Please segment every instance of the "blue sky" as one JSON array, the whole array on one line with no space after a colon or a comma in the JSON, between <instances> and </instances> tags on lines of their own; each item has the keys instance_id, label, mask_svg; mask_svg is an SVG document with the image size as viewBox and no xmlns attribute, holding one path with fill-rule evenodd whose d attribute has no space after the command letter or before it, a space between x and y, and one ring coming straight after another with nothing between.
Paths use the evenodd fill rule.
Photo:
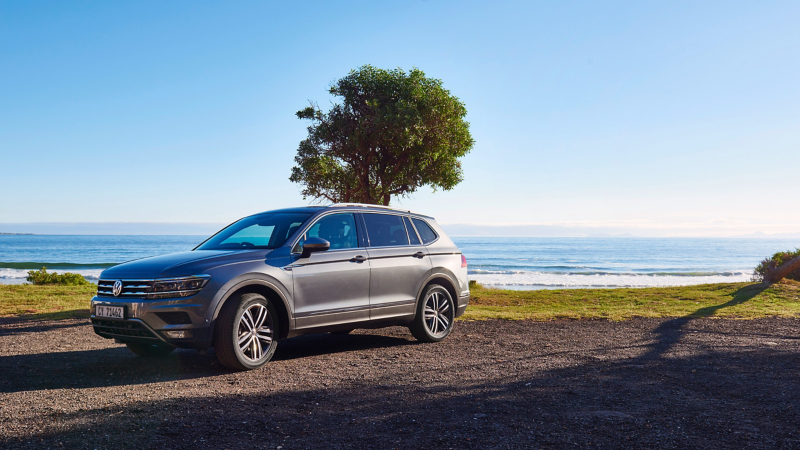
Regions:
<instances>
[{"instance_id":1,"label":"blue sky","mask_svg":"<svg viewBox=\"0 0 800 450\"><path fill-rule=\"evenodd\" d=\"M464 160L465 181L451 192L422 191L395 204L435 215L443 223L508 224L549 224L677 234L718 235L760 232L800 232L800 184L795 182L800 161L800 40L799 2L448 2L431 0L412 2L72 2L3 2L0 12L0 223L51 222L163 222L226 223L256 211L303 204L299 187L288 180L298 142L305 137L307 124L293 115L311 100L328 106L327 86L350 70L367 63L386 68L418 66L465 102L476 146Z\"/></svg>"}]
</instances>

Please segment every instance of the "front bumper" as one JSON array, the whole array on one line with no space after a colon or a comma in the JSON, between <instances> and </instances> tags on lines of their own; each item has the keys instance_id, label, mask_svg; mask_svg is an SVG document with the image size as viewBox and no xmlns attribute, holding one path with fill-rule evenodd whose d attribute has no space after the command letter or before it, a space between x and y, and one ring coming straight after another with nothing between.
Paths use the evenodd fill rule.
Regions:
<instances>
[{"instance_id":1,"label":"front bumper","mask_svg":"<svg viewBox=\"0 0 800 450\"><path fill-rule=\"evenodd\" d=\"M209 319L207 317L208 305L201 293L191 297L159 300L125 300L107 297L93 297L91 301L90 316L95 333L104 338L112 338L122 342L129 342L173 345L184 348L207 349L211 343ZM96 316L96 305L122 306L124 311L122 320ZM163 313L173 313L176 312L185 312L189 323L172 324L165 322ZM163 332L174 330L191 330L193 337L178 339L168 338Z\"/></svg>"},{"instance_id":2,"label":"front bumper","mask_svg":"<svg viewBox=\"0 0 800 450\"><path fill-rule=\"evenodd\" d=\"M154 344L167 343L163 336L151 328L145 323L138 319L128 319L120 320L116 319L98 318L93 315L91 320L95 333L104 338L112 338L124 342L137 342Z\"/></svg>"}]
</instances>

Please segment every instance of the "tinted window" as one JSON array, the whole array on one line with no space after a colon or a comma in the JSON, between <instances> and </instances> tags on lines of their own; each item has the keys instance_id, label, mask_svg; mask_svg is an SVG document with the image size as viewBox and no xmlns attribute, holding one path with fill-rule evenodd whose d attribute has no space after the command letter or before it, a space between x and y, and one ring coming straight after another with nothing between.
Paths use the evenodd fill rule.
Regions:
<instances>
[{"instance_id":1,"label":"tinted window","mask_svg":"<svg viewBox=\"0 0 800 450\"><path fill-rule=\"evenodd\" d=\"M404 221L407 229L411 245L420 245L420 242L412 225L408 217L404 217Z\"/></svg>"},{"instance_id":2,"label":"tinted window","mask_svg":"<svg viewBox=\"0 0 800 450\"><path fill-rule=\"evenodd\" d=\"M370 245L373 247L409 245L408 236L401 216L378 214L362 214L366 223L367 233L369 237Z\"/></svg>"},{"instance_id":3,"label":"tinted window","mask_svg":"<svg viewBox=\"0 0 800 450\"><path fill-rule=\"evenodd\" d=\"M306 239L311 237L324 239L330 242L330 249L346 249L358 247L358 241L355 221L353 213L343 213L341 214L333 214L325 216L312 225L298 243L293 250L295 252L302 252L302 244Z\"/></svg>"},{"instance_id":4,"label":"tinted window","mask_svg":"<svg viewBox=\"0 0 800 450\"><path fill-rule=\"evenodd\" d=\"M427 244L433 241L437 238L436 234L432 229L425 221L419 219L413 218L413 222L424 244Z\"/></svg>"},{"instance_id":5,"label":"tinted window","mask_svg":"<svg viewBox=\"0 0 800 450\"><path fill-rule=\"evenodd\" d=\"M241 219L214 235L196 249L201 250L252 249L270 249L280 247L292 233L310 217L311 213L266 213Z\"/></svg>"}]
</instances>

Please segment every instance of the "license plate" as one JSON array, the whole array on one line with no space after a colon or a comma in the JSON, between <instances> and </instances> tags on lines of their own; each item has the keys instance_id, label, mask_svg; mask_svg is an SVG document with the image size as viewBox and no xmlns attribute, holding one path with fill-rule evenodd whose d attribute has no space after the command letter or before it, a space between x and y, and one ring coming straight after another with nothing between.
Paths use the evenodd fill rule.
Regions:
<instances>
[{"instance_id":1,"label":"license plate","mask_svg":"<svg viewBox=\"0 0 800 450\"><path fill-rule=\"evenodd\" d=\"M113 306L97 305L96 310L95 317L102 317L120 319L124 319L124 308L120 306Z\"/></svg>"}]
</instances>

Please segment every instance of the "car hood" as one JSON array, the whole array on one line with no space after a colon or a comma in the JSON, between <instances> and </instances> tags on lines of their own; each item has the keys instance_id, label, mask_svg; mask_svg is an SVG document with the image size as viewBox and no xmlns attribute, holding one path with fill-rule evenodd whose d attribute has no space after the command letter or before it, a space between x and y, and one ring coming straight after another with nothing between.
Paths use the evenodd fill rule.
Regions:
<instances>
[{"instance_id":1,"label":"car hood","mask_svg":"<svg viewBox=\"0 0 800 450\"><path fill-rule=\"evenodd\" d=\"M237 250L233 251L225 250L198 250L145 258L127 262L108 268L101 273L100 278L105 279L121 279L140 278L145 279L194 275L211 267L242 261L258 259L266 256L271 251L265 250Z\"/></svg>"}]
</instances>

